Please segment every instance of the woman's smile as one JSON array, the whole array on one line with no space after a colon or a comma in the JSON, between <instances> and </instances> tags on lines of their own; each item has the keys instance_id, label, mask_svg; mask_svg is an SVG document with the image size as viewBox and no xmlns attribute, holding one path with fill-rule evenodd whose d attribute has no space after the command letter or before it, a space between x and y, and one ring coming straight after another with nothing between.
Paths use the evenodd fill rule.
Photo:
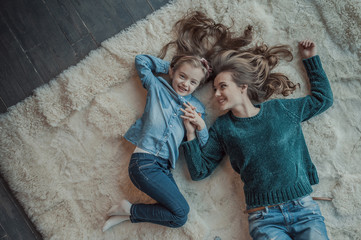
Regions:
<instances>
[{"instance_id":1,"label":"woman's smile","mask_svg":"<svg viewBox=\"0 0 361 240\"><path fill-rule=\"evenodd\" d=\"M225 98L221 97L217 97L217 101L219 105L221 105L225 104L226 100Z\"/></svg>"}]
</instances>

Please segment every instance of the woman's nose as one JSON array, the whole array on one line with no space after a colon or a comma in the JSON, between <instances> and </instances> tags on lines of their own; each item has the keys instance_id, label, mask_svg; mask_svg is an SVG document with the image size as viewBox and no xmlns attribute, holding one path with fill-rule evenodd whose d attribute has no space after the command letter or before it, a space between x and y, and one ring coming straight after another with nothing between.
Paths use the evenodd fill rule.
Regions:
<instances>
[{"instance_id":1,"label":"woman's nose","mask_svg":"<svg viewBox=\"0 0 361 240\"><path fill-rule=\"evenodd\" d=\"M220 96L220 93L218 89L214 91L216 92L213 94L217 97Z\"/></svg>"}]
</instances>

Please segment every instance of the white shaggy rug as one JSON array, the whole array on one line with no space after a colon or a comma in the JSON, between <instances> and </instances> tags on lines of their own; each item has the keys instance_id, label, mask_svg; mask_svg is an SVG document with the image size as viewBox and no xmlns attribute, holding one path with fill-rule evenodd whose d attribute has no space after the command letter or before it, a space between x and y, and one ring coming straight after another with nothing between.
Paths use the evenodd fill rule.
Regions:
<instances>
[{"instance_id":1,"label":"white shaggy rug","mask_svg":"<svg viewBox=\"0 0 361 240\"><path fill-rule=\"evenodd\" d=\"M328 75L334 94L334 105L326 112L302 125L312 158L319 171L320 183L314 188L313 196L333 197L333 202L319 202L325 219L330 239L345 240L361 239L361 126L361 69L360 64L361 50L361 2L357 0L324 0L304 1L282 0L262 1L179 0L167 5L125 31L105 41L99 49L93 51L78 64L66 70L48 84L38 88L33 96L16 105L0 116L0 166L1 172L30 217L45 239L215 239L218 235L222 240L235 239L249 239L247 216L243 213L245 202L240 178L233 172L228 161L224 161L211 177L199 182L191 181L182 155L176 165L175 178L191 207L188 221L183 228L173 229L146 223L133 224L129 222L119 225L103 234L101 230L109 207L124 196L133 202L149 202L153 201L133 187L128 175L127 168L133 146L122 139L124 133L143 110L146 91L142 88L134 68L134 56L143 53L157 55L161 47L171 39L171 26L189 9L203 10L209 16L229 26L234 19L233 30L240 32L249 24L254 26L256 38L271 44L284 43L294 46L295 60L289 64L282 64L277 68L302 86L291 97L303 96L308 93L308 83L296 47L297 41L308 38L316 41L323 65ZM211 86L207 85L197 93L206 106L209 113L207 123L211 123L218 114L213 109Z\"/></svg>"}]
</instances>

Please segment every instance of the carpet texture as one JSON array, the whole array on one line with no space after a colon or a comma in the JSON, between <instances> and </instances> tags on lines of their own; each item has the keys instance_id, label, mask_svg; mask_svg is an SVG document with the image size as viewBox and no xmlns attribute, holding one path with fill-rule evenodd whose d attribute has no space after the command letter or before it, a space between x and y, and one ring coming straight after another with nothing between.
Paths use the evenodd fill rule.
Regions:
<instances>
[{"instance_id":1,"label":"carpet texture","mask_svg":"<svg viewBox=\"0 0 361 240\"><path fill-rule=\"evenodd\" d=\"M296 48L297 41L308 38L316 41L323 65L331 83L334 94L334 104L328 111L302 124L311 157L319 172L320 183L314 187L313 196L333 197L333 202L319 202L330 238L336 240L361 239L361 126L361 69L360 64L361 50L361 3L357 0L333 0L297 1L285 0L263 1L178 0L172 2L128 29L107 40L78 64L67 69L49 83L35 90L35 94L13 107L0 116L0 170L24 208L45 239L217 239L249 239L247 216L243 213L245 202L241 180L232 170L227 157L211 177L196 183L191 180L182 155L177 163L174 175L181 191L189 202L191 209L188 222L182 228L173 229L146 223L132 224L128 222L115 227L105 233L101 231L108 208L124 197L135 203L153 201L133 186L129 178L127 168L134 147L121 138L129 127L142 113L146 94L134 69L134 55L142 53L157 55L162 46L172 38L171 27L189 9L204 11L209 16L227 25L233 25L232 30L239 33L249 24L254 26L256 40L272 44L285 43L294 47L295 59L290 63L283 63L276 69L284 73L301 86L291 97L300 97L309 93L309 85ZM206 106L209 114L207 118L208 127L218 114L214 109L211 86L207 85L195 94Z\"/></svg>"}]
</instances>

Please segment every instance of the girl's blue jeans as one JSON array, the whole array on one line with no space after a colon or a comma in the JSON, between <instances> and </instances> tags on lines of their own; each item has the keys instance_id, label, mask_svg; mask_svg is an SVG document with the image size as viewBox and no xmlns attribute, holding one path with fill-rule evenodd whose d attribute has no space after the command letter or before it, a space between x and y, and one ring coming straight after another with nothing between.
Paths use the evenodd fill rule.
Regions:
<instances>
[{"instance_id":1,"label":"girl's blue jeans","mask_svg":"<svg viewBox=\"0 0 361 240\"><path fill-rule=\"evenodd\" d=\"M328 240L328 238L324 218L321 214L318 204L309 195L274 207L267 207L263 210L257 211L249 214L248 218L249 222L249 229L251 237L258 240L264 239L289 240L293 239L296 240L311 240L315 239L320 240Z\"/></svg>"},{"instance_id":2,"label":"girl's blue jeans","mask_svg":"<svg viewBox=\"0 0 361 240\"><path fill-rule=\"evenodd\" d=\"M130 219L132 223L141 222L149 222L175 228L183 226L187 220L187 216L189 212L189 207L187 202L179 190L175 182L169 166L169 160L145 153L134 153L131 158L129 166L129 176L134 185L140 190L158 202L155 204L133 204L131 208L131 214Z\"/></svg>"}]
</instances>

